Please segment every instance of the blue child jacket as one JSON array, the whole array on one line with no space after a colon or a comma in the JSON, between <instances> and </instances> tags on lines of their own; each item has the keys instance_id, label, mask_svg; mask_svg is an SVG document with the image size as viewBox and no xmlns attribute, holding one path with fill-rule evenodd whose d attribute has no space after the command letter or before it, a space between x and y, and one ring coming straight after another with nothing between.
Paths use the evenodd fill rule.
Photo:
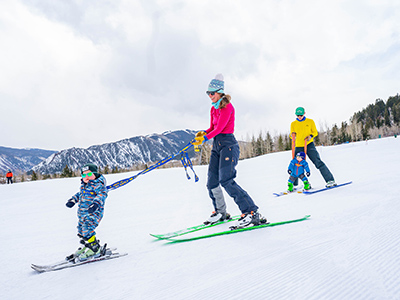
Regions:
<instances>
[{"instance_id":1,"label":"blue child jacket","mask_svg":"<svg viewBox=\"0 0 400 300\"><path fill-rule=\"evenodd\" d=\"M295 177L298 177L306 171L306 172L310 172L309 166L307 162L304 160L298 162L296 158L294 158L290 163L288 169L289 170L291 170L291 175Z\"/></svg>"},{"instance_id":2,"label":"blue child jacket","mask_svg":"<svg viewBox=\"0 0 400 300\"><path fill-rule=\"evenodd\" d=\"M78 215L79 219L83 218L90 213L88 213L88 209L91 204L95 203L98 205L98 209L93 213L98 219L102 218L104 210L105 201L108 195L108 191L106 187L106 181L105 176L101 175L94 180L90 180L86 185L82 180L81 182L80 191L72 197L78 204Z\"/></svg>"}]
</instances>

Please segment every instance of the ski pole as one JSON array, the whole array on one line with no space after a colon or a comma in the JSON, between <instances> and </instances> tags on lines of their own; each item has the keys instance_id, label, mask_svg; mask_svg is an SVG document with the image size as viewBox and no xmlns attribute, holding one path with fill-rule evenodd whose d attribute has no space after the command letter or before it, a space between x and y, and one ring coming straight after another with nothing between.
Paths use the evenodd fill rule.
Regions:
<instances>
[{"instance_id":1,"label":"ski pole","mask_svg":"<svg viewBox=\"0 0 400 300\"><path fill-rule=\"evenodd\" d=\"M290 135L292 135L292 159L294 159L295 155L295 142L296 134L294 132Z\"/></svg>"}]
</instances>

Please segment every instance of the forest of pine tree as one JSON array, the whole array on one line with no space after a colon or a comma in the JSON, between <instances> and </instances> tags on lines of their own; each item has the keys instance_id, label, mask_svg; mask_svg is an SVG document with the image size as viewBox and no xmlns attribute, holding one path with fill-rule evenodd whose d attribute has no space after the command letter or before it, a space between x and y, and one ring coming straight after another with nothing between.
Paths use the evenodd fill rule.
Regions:
<instances>
[{"instance_id":1,"label":"forest of pine tree","mask_svg":"<svg viewBox=\"0 0 400 300\"><path fill-rule=\"evenodd\" d=\"M339 125L335 124L331 127L319 128L318 124L316 124L319 134L315 139L315 145L332 145L390 136L397 136L400 132L400 97L398 93L397 95L388 98L386 102L381 99L376 99L375 104L370 104L352 116L349 124L345 121ZM241 159L253 157L273 152L285 151L291 149L291 141L289 132L272 137L268 131L264 133L260 132L257 136L253 136L245 142L240 143L241 149ZM202 164L205 162L202 159ZM205 153L203 156L207 156Z\"/></svg>"}]
</instances>

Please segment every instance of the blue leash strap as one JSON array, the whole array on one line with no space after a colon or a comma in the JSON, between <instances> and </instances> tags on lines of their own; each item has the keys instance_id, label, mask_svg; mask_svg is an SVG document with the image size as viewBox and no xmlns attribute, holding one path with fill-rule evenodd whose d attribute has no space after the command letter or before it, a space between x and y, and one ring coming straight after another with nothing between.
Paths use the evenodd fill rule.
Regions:
<instances>
[{"instance_id":1,"label":"blue leash strap","mask_svg":"<svg viewBox=\"0 0 400 300\"><path fill-rule=\"evenodd\" d=\"M181 157L180 159L183 166L185 170L188 181L189 180L191 179L187 171L187 165L188 167L186 160L185 162L185 158L184 153L181 153Z\"/></svg>"},{"instance_id":2,"label":"blue leash strap","mask_svg":"<svg viewBox=\"0 0 400 300\"><path fill-rule=\"evenodd\" d=\"M188 179L190 180L190 177L187 171L187 167L190 167L193 172L193 173L195 177L195 181L196 183L199 179L197 175L194 170L193 165L189 157L187 152L185 152L181 154L181 161L185 169L186 174Z\"/></svg>"},{"instance_id":3,"label":"blue leash strap","mask_svg":"<svg viewBox=\"0 0 400 300\"><path fill-rule=\"evenodd\" d=\"M187 165L188 166L194 171L192 164L186 151L192 147L193 146L190 141L189 143L178 152L160 161L135 175L125 179L123 179L112 184L108 186L107 187L108 190L114 190L127 184L135 179L140 175L145 174L165 164L170 161L177 156L181 154L181 160L186 172L188 179L190 179L190 178L186 170ZM184 164L182 157L185 154L187 158ZM194 172L195 176L195 182L197 182L198 178L196 174Z\"/></svg>"}]
</instances>

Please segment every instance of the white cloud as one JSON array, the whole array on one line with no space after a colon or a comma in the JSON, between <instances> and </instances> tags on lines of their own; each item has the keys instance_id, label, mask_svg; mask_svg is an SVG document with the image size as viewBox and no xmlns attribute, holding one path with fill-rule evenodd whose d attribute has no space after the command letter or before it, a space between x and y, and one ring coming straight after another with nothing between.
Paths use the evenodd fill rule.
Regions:
<instances>
[{"instance_id":1,"label":"white cloud","mask_svg":"<svg viewBox=\"0 0 400 300\"><path fill-rule=\"evenodd\" d=\"M398 92L400 53L400 4L393 1L285 1L111 1L82 2L22 1L9 2L0 13L0 37L4 46L0 50L0 92L3 114L0 123L2 127L12 124L12 131L7 131L2 139L3 146L60 149L73 146L85 147L136 135L175 129L208 127L210 105L204 91L214 75L221 72L225 75L226 89L232 96L237 112L236 132L239 137L266 129L272 132L287 132L295 107L301 105L306 107L309 116L318 122L339 123L378 98L386 99ZM86 118L94 119L96 126L88 131L83 130Z\"/></svg>"}]
</instances>

